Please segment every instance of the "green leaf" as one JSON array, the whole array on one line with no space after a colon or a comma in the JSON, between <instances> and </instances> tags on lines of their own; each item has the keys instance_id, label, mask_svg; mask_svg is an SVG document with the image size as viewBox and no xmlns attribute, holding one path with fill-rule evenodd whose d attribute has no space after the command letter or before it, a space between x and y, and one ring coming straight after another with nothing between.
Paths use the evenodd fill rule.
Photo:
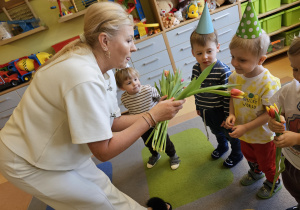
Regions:
<instances>
[{"instance_id":1,"label":"green leaf","mask_svg":"<svg viewBox=\"0 0 300 210\"><path fill-rule=\"evenodd\" d=\"M199 77L196 79L195 77L192 81L181 93L176 99L176 100L180 100L186 98L189 92L196 90L196 89L201 87L202 82L204 81L211 71L216 62L215 62L203 70Z\"/></svg>"},{"instance_id":2,"label":"green leaf","mask_svg":"<svg viewBox=\"0 0 300 210\"><path fill-rule=\"evenodd\" d=\"M238 86L238 84L231 84L229 85L219 85L207 87L206 88L196 89L195 91L191 91L191 92L187 94L187 97L200 93L207 92L213 90L221 89L225 89L229 87L230 87Z\"/></svg>"}]
</instances>

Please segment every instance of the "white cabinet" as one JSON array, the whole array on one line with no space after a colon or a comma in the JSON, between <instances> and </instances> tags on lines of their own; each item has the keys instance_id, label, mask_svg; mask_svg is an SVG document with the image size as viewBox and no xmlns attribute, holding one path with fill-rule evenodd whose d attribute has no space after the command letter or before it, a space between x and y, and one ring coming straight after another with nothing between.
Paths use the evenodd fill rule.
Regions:
<instances>
[{"instance_id":1,"label":"white cabinet","mask_svg":"<svg viewBox=\"0 0 300 210\"><path fill-rule=\"evenodd\" d=\"M199 19L195 20L195 21L174 29L166 32L169 44L171 48L172 55L176 68L182 71L182 75L184 80L190 80L193 66L197 61L192 55L191 50L190 40L190 36L197 26ZM217 31L218 35L218 40L220 44L220 51L216 57L226 64L230 66L231 69L233 69L230 62L231 61L231 57L229 48L229 44L237 29L239 25L239 14L238 5L235 5L219 12L212 14L211 17L214 27Z\"/></svg>"},{"instance_id":2,"label":"white cabinet","mask_svg":"<svg viewBox=\"0 0 300 210\"><path fill-rule=\"evenodd\" d=\"M25 87L20 88L2 95L0 95L0 129L3 128L3 127L13 112L14 108L17 106L21 99L25 91L28 86L23 86Z\"/></svg>"}]
</instances>

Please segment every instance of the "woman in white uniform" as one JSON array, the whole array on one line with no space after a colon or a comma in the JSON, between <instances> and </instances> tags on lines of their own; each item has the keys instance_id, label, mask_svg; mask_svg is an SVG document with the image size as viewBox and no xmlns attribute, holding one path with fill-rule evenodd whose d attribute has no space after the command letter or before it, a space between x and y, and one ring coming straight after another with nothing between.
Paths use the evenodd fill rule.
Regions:
<instances>
[{"instance_id":1,"label":"woman in white uniform","mask_svg":"<svg viewBox=\"0 0 300 210\"><path fill-rule=\"evenodd\" d=\"M132 52L137 51L133 41L134 32L132 20L120 5L112 2L102 2L91 5L87 10L84 20L84 34L80 39L70 43L48 61L38 70L16 109L0 133L0 173L8 180L21 189L31 194L57 210L81 209L98 210L135 210L146 209L112 185L108 177L100 170L96 166L91 159L92 154L101 161L106 161L118 155L132 145L141 135L158 122L171 119L182 107L183 101L166 100L159 103L147 113L130 116L121 116L116 97L116 87L114 75L110 68L125 68Z\"/></svg>"}]
</instances>

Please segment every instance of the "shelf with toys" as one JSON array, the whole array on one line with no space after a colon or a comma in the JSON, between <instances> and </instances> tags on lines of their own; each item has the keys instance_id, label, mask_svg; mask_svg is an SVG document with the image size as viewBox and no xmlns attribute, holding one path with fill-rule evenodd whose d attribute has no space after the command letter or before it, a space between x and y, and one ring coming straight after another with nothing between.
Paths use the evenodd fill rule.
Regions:
<instances>
[{"instance_id":1,"label":"shelf with toys","mask_svg":"<svg viewBox=\"0 0 300 210\"><path fill-rule=\"evenodd\" d=\"M285 52L287 51L292 40L294 36L300 36L300 24L299 20L300 16L300 0L253 0L255 9L259 13L258 17L263 29L267 32L271 39L271 43L269 47L267 57L269 58ZM246 4L246 0L241 1L241 8L245 9L244 5Z\"/></svg>"},{"instance_id":2,"label":"shelf with toys","mask_svg":"<svg viewBox=\"0 0 300 210\"><path fill-rule=\"evenodd\" d=\"M5 14L7 21L1 20L0 25L0 35L1 39L0 42L0 46L4 45L17 40L48 29L48 27L44 25L34 12L28 0L17 0L13 1L5 1L0 3L0 12L3 12Z\"/></svg>"}]
</instances>

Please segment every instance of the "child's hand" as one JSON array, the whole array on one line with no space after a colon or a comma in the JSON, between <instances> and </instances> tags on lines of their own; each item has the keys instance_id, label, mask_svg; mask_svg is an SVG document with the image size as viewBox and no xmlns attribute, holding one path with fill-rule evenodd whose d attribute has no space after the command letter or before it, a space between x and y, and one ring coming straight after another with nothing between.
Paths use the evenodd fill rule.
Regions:
<instances>
[{"instance_id":1,"label":"child's hand","mask_svg":"<svg viewBox=\"0 0 300 210\"><path fill-rule=\"evenodd\" d=\"M238 125L236 126L235 126L232 128L233 132L231 133L228 134L233 138L239 138L244 135L247 131L246 127L243 125Z\"/></svg>"},{"instance_id":2,"label":"child's hand","mask_svg":"<svg viewBox=\"0 0 300 210\"><path fill-rule=\"evenodd\" d=\"M270 130L276 133L283 133L285 130L285 125L284 127L285 120L283 116L281 114L280 117L281 122L278 122L274 119L276 118L269 118L268 123L268 127L269 125Z\"/></svg>"},{"instance_id":3,"label":"child's hand","mask_svg":"<svg viewBox=\"0 0 300 210\"><path fill-rule=\"evenodd\" d=\"M220 126L221 127L227 128L225 126L226 121L223 121Z\"/></svg>"},{"instance_id":4,"label":"child's hand","mask_svg":"<svg viewBox=\"0 0 300 210\"><path fill-rule=\"evenodd\" d=\"M274 143L276 147L280 147L280 148L293 146L296 145L300 145L300 134L290 131L284 131L283 134L277 137L274 137Z\"/></svg>"},{"instance_id":5,"label":"child's hand","mask_svg":"<svg viewBox=\"0 0 300 210\"><path fill-rule=\"evenodd\" d=\"M236 119L234 115L233 116L232 114L228 116L224 125L225 128L228 129L232 129L234 125Z\"/></svg>"},{"instance_id":6,"label":"child's hand","mask_svg":"<svg viewBox=\"0 0 300 210\"><path fill-rule=\"evenodd\" d=\"M197 114L197 115L201 116L200 110L196 110Z\"/></svg>"}]
</instances>

